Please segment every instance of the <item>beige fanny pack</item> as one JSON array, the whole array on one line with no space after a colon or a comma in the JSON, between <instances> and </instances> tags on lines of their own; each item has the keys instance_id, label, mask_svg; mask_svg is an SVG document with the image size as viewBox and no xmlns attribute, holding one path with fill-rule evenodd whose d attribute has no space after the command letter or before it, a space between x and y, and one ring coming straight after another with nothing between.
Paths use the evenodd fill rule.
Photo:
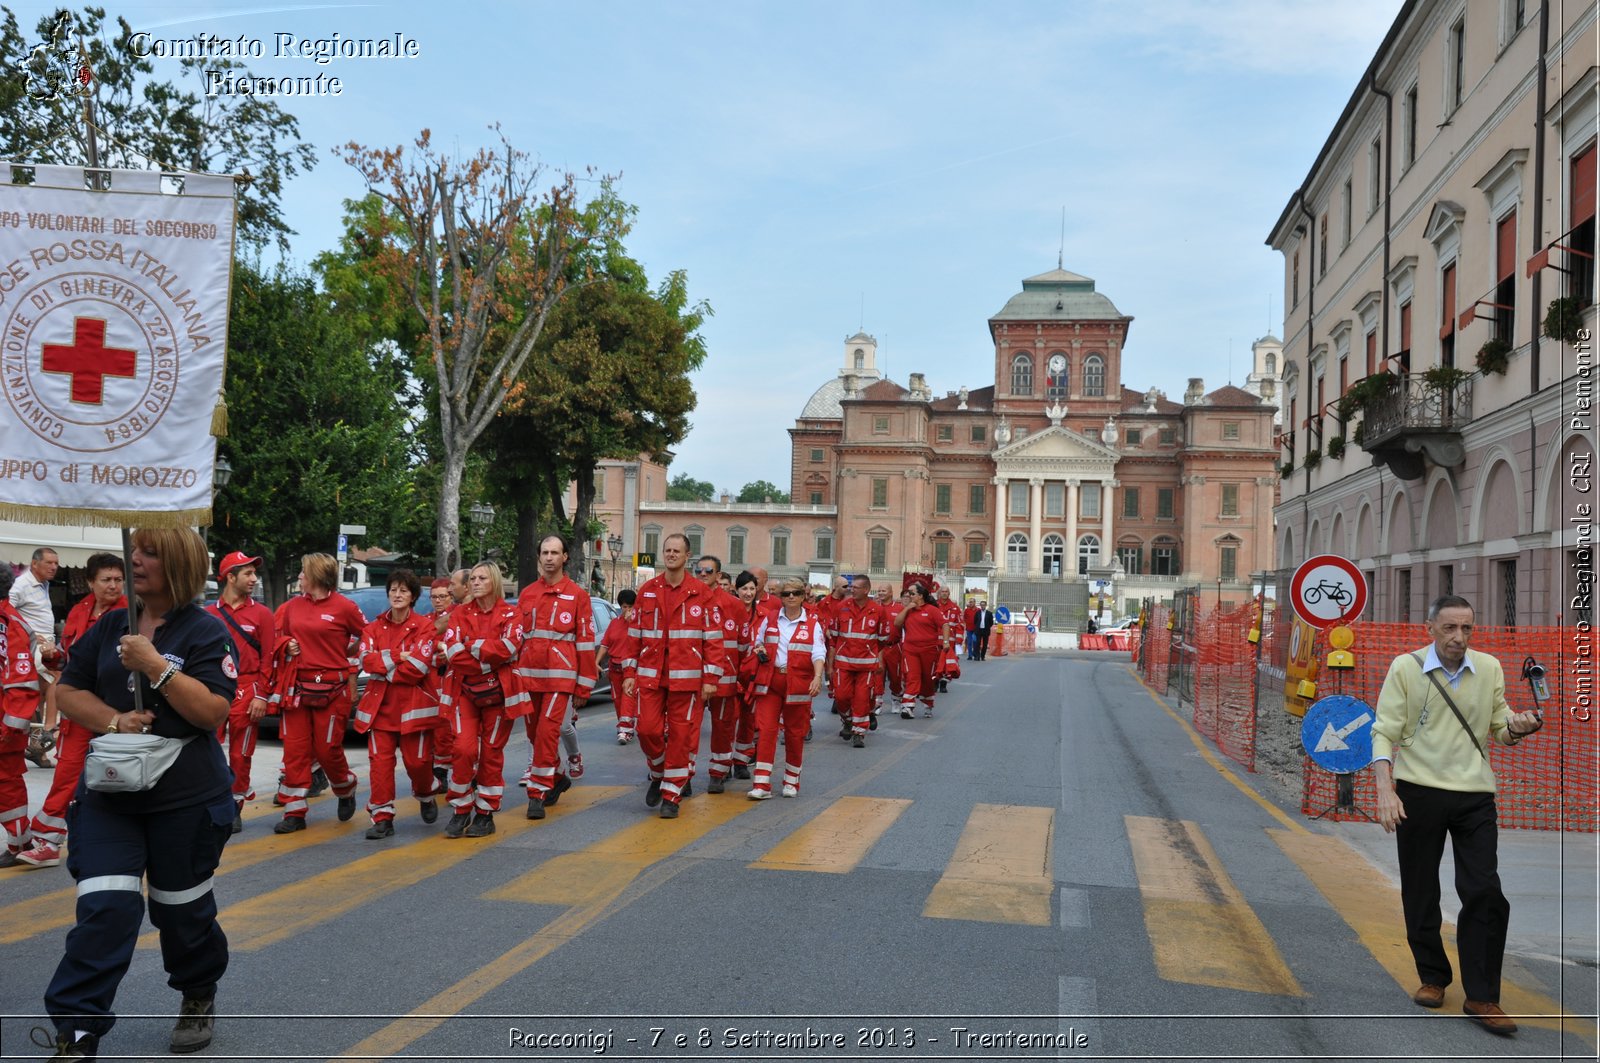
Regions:
<instances>
[{"instance_id":1,"label":"beige fanny pack","mask_svg":"<svg viewBox=\"0 0 1600 1063\"><path fill-rule=\"evenodd\" d=\"M93 738L83 766L83 775L87 788L101 792L118 793L148 791L156 785L194 736L179 739L146 734L108 734Z\"/></svg>"}]
</instances>

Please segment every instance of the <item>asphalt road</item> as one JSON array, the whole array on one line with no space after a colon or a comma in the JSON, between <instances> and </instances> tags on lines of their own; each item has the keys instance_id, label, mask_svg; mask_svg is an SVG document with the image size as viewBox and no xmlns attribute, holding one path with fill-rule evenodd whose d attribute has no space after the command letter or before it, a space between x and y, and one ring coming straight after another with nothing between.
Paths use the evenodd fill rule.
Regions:
<instances>
[{"instance_id":1,"label":"asphalt road","mask_svg":"<svg viewBox=\"0 0 1600 1063\"><path fill-rule=\"evenodd\" d=\"M1461 1017L1458 988L1439 1013L1414 1007L1396 893L1353 847L1264 797L1196 740L1181 719L1139 685L1120 655L1044 654L971 663L929 720L886 715L863 751L841 742L823 717L807 749L800 798L749 802L739 781L724 796L703 795L703 774L678 821L662 821L643 806L643 760L636 746L616 747L609 704L585 708L579 730L588 771L542 823L525 821L520 790L509 796L492 839L446 841L402 796L394 839L364 841L365 815L338 825L330 796L313 802L308 832L278 838L269 802L254 802L215 882L233 962L220 994L216 1059L1083 1059L1520 1058L1594 1055L1594 1023L1556 1020L1559 1011L1593 1014L1596 971L1529 956L1508 958L1506 1010L1534 1015L1514 1039L1495 1038ZM63 869L0 872L0 1059L42 1054L26 1043L73 911L70 879ZM176 1003L148 931L117 1000L123 1017L101 1051L162 1059ZM279 750L266 745L256 763L257 789L268 796ZM510 746L508 766L526 764L526 739Z\"/></svg>"}]
</instances>

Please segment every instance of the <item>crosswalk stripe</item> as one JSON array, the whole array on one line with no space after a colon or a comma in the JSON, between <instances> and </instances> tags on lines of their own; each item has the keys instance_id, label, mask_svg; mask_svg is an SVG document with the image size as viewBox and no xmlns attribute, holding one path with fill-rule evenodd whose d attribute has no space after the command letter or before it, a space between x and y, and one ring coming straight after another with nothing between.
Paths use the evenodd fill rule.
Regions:
<instances>
[{"instance_id":1,"label":"crosswalk stripe","mask_svg":"<svg viewBox=\"0 0 1600 1063\"><path fill-rule=\"evenodd\" d=\"M911 804L911 800L847 796L839 799L781 841L760 858L747 866L752 868L830 873L846 873L855 868L882 836Z\"/></svg>"},{"instance_id":2,"label":"crosswalk stripe","mask_svg":"<svg viewBox=\"0 0 1600 1063\"><path fill-rule=\"evenodd\" d=\"M1408 995L1417 987L1416 968L1406 940L1399 889L1339 837L1272 830L1266 832L1317 888L1381 966ZM1503 978L1500 1005L1521 1024L1571 1032L1595 1046L1597 1030L1593 1020L1564 1016L1560 1002L1525 986L1534 980ZM1459 1016L1464 997L1458 984L1447 987L1444 1013ZM1454 925L1446 921L1443 926L1446 949L1459 971Z\"/></svg>"},{"instance_id":3,"label":"crosswalk stripe","mask_svg":"<svg viewBox=\"0 0 1600 1063\"><path fill-rule=\"evenodd\" d=\"M487 899L532 903L569 904L570 908L507 952L474 971L337 1057L338 1063L387 1060L571 940L612 911L612 906L650 866L677 852L754 807L753 802L696 799L684 804L677 820L665 824L653 817L608 836L584 849L552 858L510 883L482 895Z\"/></svg>"},{"instance_id":4,"label":"crosswalk stripe","mask_svg":"<svg viewBox=\"0 0 1600 1063\"><path fill-rule=\"evenodd\" d=\"M0 912L0 944L10 944L72 926L76 920L76 886L70 886L5 906ZM217 877L277 858L305 847L352 834L356 824L324 820L311 822L305 831L285 836L271 834L246 841L233 840L225 848Z\"/></svg>"},{"instance_id":5,"label":"crosswalk stripe","mask_svg":"<svg viewBox=\"0 0 1600 1063\"><path fill-rule=\"evenodd\" d=\"M372 903L382 897L426 879L468 859L487 848L536 827L538 821L528 821L513 808L513 814L496 817L497 833L482 839L448 839L437 833L411 844L390 848L340 865L223 909L219 916L231 948L244 951L259 950ZM632 791L634 787L584 787L572 789L563 797L559 812L577 811ZM157 936L153 933L142 936L140 946L154 945Z\"/></svg>"},{"instance_id":6,"label":"crosswalk stripe","mask_svg":"<svg viewBox=\"0 0 1600 1063\"><path fill-rule=\"evenodd\" d=\"M925 917L1044 926L1051 926L1051 900L1054 887L1050 856L1055 809L1047 807L977 804L970 815L946 869L927 900L922 913Z\"/></svg>"},{"instance_id":7,"label":"crosswalk stripe","mask_svg":"<svg viewBox=\"0 0 1600 1063\"><path fill-rule=\"evenodd\" d=\"M1171 981L1291 996L1305 996L1261 922L1225 871L1206 837L1195 823L1126 815L1125 821L1143 901L1146 928L1160 977Z\"/></svg>"}]
</instances>

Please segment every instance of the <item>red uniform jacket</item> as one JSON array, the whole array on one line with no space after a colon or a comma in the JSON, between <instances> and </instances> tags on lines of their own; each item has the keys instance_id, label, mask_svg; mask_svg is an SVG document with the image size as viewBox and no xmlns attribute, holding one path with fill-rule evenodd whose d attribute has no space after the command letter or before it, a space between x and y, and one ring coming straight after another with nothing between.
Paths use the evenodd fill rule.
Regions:
<instances>
[{"instance_id":1,"label":"red uniform jacket","mask_svg":"<svg viewBox=\"0 0 1600 1063\"><path fill-rule=\"evenodd\" d=\"M719 680L718 697L729 697L736 694L739 681L739 666L748 638L748 611L743 601L725 589L717 588L713 594L718 620L722 633L722 647L725 659L724 671Z\"/></svg>"},{"instance_id":2,"label":"red uniform jacket","mask_svg":"<svg viewBox=\"0 0 1600 1063\"><path fill-rule=\"evenodd\" d=\"M836 669L848 672L871 672L881 667L883 646L892 628L892 618L886 616L884 607L870 598L859 606L852 600L847 602L836 611L828 636L833 653L833 662Z\"/></svg>"},{"instance_id":3,"label":"red uniform jacket","mask_svg":"<svg viewBox=\"0 0 1600 1063\"><path fill-rule=\"evenodd\" d=\"M674 589L663 574L652 578L639 588L634 618L624 645L624 676L635 680L639 688L697 692L704 685L715 685L730 667L723 649L723 631L718 622L712 591L698 580L688 576Z\"/></svg>"},{"instance_id":4,"label":"red uniform jacket","mask_svg":"<svg viewBox=\"0 0 1600 1063\"><path fill-rule=\"evenodd\" d=\"M527 692L522 689L514 665L523 640L521 615L515 603L501 600L486 610L473 599L452 608L444 638L448 660L446 677L440 696L441 710L452 711L465 695L461 684L465 676L495 673L504 695L505 711L510 715L521 715L526 712Z\"/></svg>"},{"instance_id":5,"label":"red uniform jacket","mask_svg":"<svg viewBox=\"0 0 1600 1063\"><path fill-rule=\"evenodd\" d=\"M30 724L40 697L40 681L32 659L31 632L21 615L7 600L0 599L0 752L22 751L27 746Z\"/></svg>"},{"instance_id":6,"label":"red uniform jacket","mask_svg":"<svg viewBox=\"0 0 1600 1063\"><path fill-rule=\"evenodd\" d=\"M348 675L350 670L349 641L360 636L366 625L364 616L353 602L336 591L324 599L315 601L308 595L295 596L280 606L275 616L275 636L280 648L292 639L299 643L299 653L293 657L280 657L278 671L317 673L330 680ZM282 675L274 674L274 687L283 687Z\"/></svg>"},{"instance_id":7,"label":"red uniform jacket","mask_svg":"<svg viewBox=\"0 0 1600 1063\"><path fill-rule=\"evenodd\" d=\"M401 623L394 622L386 611L365 627L358 652L361 670L370 676L360 703L353 713L354 726L359 734L374 729L409 733L434 729L440 712L431 679L434 636L433 618L412 613Z\"/></svg>"},{"instance_id":8,"label":"red uniform jacket","mask_svg":"<svg viewBox=\"0 0 1600 1063\"><path fill-rule=\"evenodd\" d=\"M793 633L785 661L786 673L777 673L780 638L779 613L764 615L757 622L755 639L766 651L767 661L756 666L755 693L761 695L776 690L784 692L786 704L806 704L812 699L809 688L817 667L812 657L812 646L825 642L822 622L813 610L804 610Z\"/></svg>"},{"instance_id":9,"label":"red uniform jacket","mask_svg":"<svg viewBox=\"0 0 1600 1063\"><path fill-rule=\"evenodd\" d=\"M221 600L205 609L221 621L234 647L239 672L234 705L248 706L255 698L269 699L272 686L272 656L276 646L274 615L263 604L248 598L239 608L230 608ZM252 647L229 622L228 617L244 632L254 638L260 648Z\"/></svg>"},{"instance_id":10,"label":"red uniform jacket","mask_svg":"<svg viewBox=\"0 0 1600 1063\"><path fill-rule=\"evenodd\" d=\"M518 604L524 635L516 670L522 689L534 692L570 693L581 703L588 698L598 678L595 647L594 614L590 594L569 578L563 577L553 585L540 578L522 591ZM519 716L534 708L531 697L520 704Z\"/></svg>"},{"instance_id":11,"label":"red uniform jacket","mask_svg":"<svg viewBox=\"0 0 1600 1063\"><path fill-rule=\"evenodd\" d=\"M621 654L631 621L630 617L619 613L610 622L601 642L607 654L607 667L612 676L613 686L620 684L623 673L622 659Z\"/></svg>"},{"instance_id":12,"label":"red uniform jacket","mask_svg":"<svg viewBox=\"0 0 1600 1063\"><path fill-rule=\"evenodd\" d=\"M903 625L903 641L906 647L913 652L924 653L937 651L945 618L939 607L934 604L926 604L912 609L908 614Z\"/></svg>"}]
</instances>

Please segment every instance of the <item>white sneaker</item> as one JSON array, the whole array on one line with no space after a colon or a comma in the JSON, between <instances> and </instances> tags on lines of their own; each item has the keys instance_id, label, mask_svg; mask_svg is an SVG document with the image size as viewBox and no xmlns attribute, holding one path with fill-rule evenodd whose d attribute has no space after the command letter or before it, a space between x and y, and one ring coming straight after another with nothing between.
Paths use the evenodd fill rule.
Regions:
<instances>
[{"instance_id":1,"label":"white sneaker","mask_svg":"<svg viewBox=\"0 0 1600 1063\"><path fill-rule=\"evenodd\" d=\"M770 790L764 787L753 787L747 794L747 798L751 800L762 801L770 799L772 797Z\"/></svg>"},{"instance_id":2,"label":"white sneaker","mask_svg":"<svg viewBox=\"0 0 1600 1063\"><path fill-rule=\"evenodd\" d=\"M785 798L795 798L798 794L798 787L793 785L784 785L782 789L782 796Z\"/></svg>"}]
</instances>

